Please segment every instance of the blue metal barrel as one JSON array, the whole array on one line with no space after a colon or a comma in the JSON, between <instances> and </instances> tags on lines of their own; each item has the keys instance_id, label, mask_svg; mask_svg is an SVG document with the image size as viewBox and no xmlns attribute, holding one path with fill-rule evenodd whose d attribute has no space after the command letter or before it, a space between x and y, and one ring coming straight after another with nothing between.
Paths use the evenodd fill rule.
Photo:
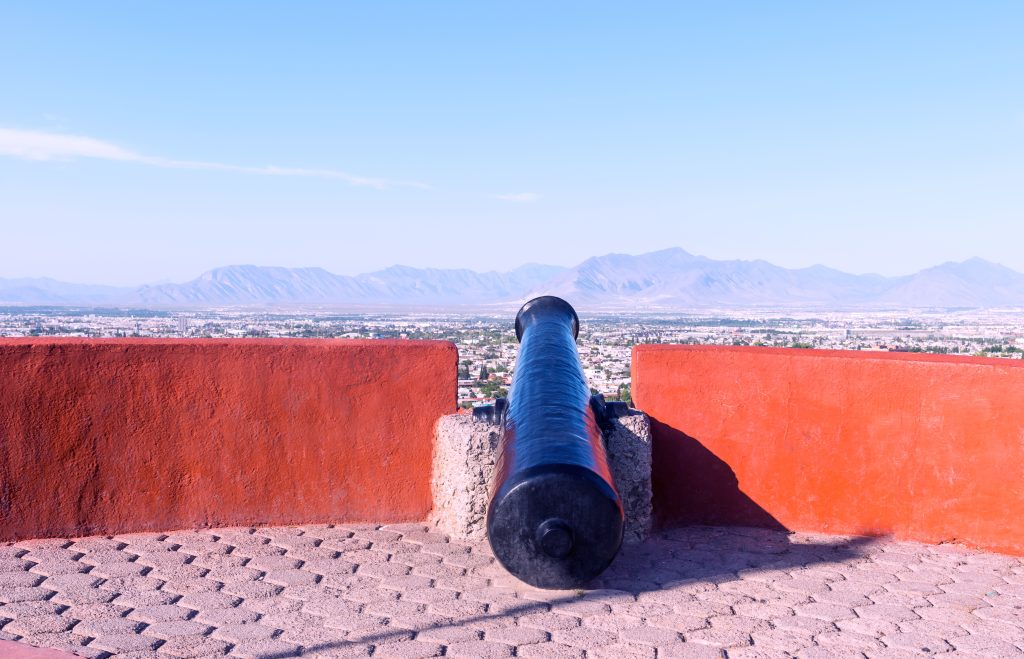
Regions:
<instances>
[{"instance_id":1,"label":"blue metal barrel","mask_svg":"<svg viewBox=\"0 0 1024 659\"><path fill-rule=\"evenodd\" d=\"M487 536L497 560L516 577L532 585L544 588L576 588L600 574L611 562L621 546L623 530L623 508L609 468L603 437L591 404L591 396L576 347L580 321L573 307L559 297L545 296L527 302L517 314L515 326L520 348L505 412L487 516Z\"/></svg>"}]
</instances>

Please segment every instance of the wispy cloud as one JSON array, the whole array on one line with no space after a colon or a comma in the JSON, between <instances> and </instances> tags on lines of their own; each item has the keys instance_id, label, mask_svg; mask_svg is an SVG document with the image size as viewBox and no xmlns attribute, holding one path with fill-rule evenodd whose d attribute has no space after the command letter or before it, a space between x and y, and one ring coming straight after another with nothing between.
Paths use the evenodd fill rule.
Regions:
<instances>
[{"instance_id":1,"label":"wispy cloud","mask_svg":"<svg viewBox=\"0 0 1024 659\"><path fill-rule=\"evenodd\" d=\"M429 188L425 183L360 176L333 169L282 167L274 166L246 166L204 161L179 160L141 154L108 142L85 136L46 132L0 128L0 156L5 156L39 161L89 158L127 162L172 169L206 170L259 175L333 179L353 185L382 189L398 187Z\"/></svg>"},{"instance_id":2,"label":"wispy cloud","mask_svg":"<svg viewBox=\"0 0 1024 659\"><path fill-rule=\"evenodd\" d=\"M522 203L527 203L536 201L540 198L539 194L532 192L522 192L520 193L512 193L496 195L496 198L503 201Z\"/></svg>"}]
</instances>

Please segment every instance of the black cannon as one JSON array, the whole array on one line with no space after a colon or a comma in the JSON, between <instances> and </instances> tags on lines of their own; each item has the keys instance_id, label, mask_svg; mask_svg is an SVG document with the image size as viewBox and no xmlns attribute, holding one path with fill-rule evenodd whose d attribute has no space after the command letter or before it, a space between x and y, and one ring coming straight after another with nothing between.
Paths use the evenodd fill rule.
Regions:
<instances>
[{"instance_id":1,"label":"black cannon","mask_svg":"<svg viewBox=\"0 0 1024 659\"><path fill-rule=\"evenodd\" d=\"M600 574L611 562L621 546L623 531L623 508L610 471L602 433L603 400L592 400L575 345L580 323L574 309L561 298L546 295L527 302L516 315L515 330L521 346L508 399L490 410L502 427L487 516L487 536L496 558L511 574L532 585L544 588L570 588L580 586Z\"/></svg>"}]
</instances>

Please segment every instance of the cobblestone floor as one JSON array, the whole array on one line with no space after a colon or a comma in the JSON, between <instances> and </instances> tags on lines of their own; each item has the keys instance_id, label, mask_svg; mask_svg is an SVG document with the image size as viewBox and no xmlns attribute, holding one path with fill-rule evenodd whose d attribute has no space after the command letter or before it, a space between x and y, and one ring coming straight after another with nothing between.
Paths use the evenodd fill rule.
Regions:
<instances>
[{"instance_id":1,"label":"cobblestone floor","mask_svg":"<svg viewBox=\"0 0 1024 659\"><path fill-rule=\"evenodd\" d=\"M975 552L953 545L931 546L870 539L783 533L745 528L689 528L662 533L643 544L625 548L610 570L586 591L539 591L514 580L496 564L486 543L452 541L417 524L390 526L320 526L228 529L25 542L0 546L0 639L64 649L84 656L179 657L233 656L408 657L652 657L901 656L942 653L952 656L1011 656L1024 654L1024 561L1004 556Z\"/></svg>"}]
</instances>

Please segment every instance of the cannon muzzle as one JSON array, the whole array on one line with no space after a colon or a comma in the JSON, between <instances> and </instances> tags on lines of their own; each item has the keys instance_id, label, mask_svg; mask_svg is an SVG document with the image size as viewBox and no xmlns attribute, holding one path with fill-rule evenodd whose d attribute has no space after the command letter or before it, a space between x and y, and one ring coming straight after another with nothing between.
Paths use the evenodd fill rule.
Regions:
<instances>
[{"instance_id":1,"label":"cannon muzzle","mask_svg":"<svg viewBox=\"0 0 1024 659\"><path fill-rule=\"evenodd\" d=\"M517 314L515 326L520 348L510 392L504 411L496 466L487 515L487 536L496 558L509 572L527 583L542 588L574 588L599 575L613 560L623 540L623 508L610 471L603 438L575 343L579 329L578 315L566 301L549 295L527 302Z\"/></svg>"}]
</instances>

